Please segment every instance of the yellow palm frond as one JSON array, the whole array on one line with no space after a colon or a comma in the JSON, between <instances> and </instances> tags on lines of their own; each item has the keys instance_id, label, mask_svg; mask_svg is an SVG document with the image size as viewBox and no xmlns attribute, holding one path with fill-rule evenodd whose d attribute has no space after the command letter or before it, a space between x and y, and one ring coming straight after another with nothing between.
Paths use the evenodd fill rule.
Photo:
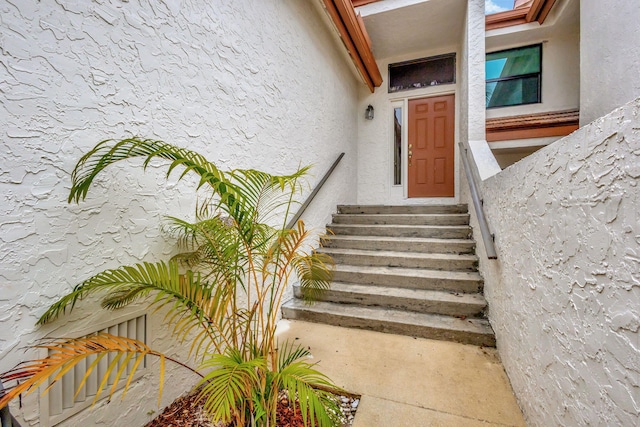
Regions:
<instances>
[{"instance_id":1,"label":"yellow palm frond","mask_svg":"<svg viewBox=\"0 0 640 427\"><path fill-rule=\"evenodd\" d=\"M30 394L42 385L49 384L44 393L48 392L52 385L76 365L91 356L96 356L95 361L88 367L84 377L80 383L78 391L85 385L88 378L102 358L111 353L116 355L101 379L94 401L98 400L106 385L110 376L114 379L114 385L109 391L110 398L116 390L115 385L123 378L128 362L135 359L133 367L128 375L124 388L125 395L137 369L146 355L160 357L160 375L164 377L165 359L170 360L197 373L187 366L160 353L151 349L143 342L127 338L102 333L94 336L81 338L56 341L50 344L35 346L49 351L48 357L29 361L1 375L0 379L4 382L18 381L18 385L6 389L0 396L0 408L4 407L13 399L23 393ZM161 380L159 391L159 400L161 396L163 385ZM121 362L119 369L117 363Z\"/></svg>"}]
</instances>

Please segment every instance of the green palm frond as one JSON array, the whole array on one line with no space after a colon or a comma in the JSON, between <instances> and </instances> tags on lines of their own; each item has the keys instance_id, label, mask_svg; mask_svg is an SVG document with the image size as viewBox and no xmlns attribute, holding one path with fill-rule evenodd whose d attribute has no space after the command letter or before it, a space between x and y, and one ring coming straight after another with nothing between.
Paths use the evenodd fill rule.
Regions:
<instances>
[{"instance_id":1,"label":"green palm frond","mask_svg":"<svg viewBox=\"0 0 640 427\"><path fill-rule=\"evenodd\" d=\"M278 347L278 358L277 371L281 371L294 362L298 360L311 354L309 350L299 345L295 345L292 341L285 341L285 343Z\"/></svg>"},{"instance_id":2,"label":"green palm frond","mask_svg":"<svg viewBox=\"0 0 640 427\"><path fill-rule=\"evenodd\" d=\"M158 308L170 305L172 309L167 316L168 323L174 324L174 332L182 339L195 329L202 329L206 334L200 334L201 340L211 340L211 345L219 347L222 342L228 343L229 322L227 309L233 296L233 289L226 286L214 286L202 281L199 274L191 271L181 275L175 262L159 262L125 266L97 274L74 288L72 292L64 296L50 307L41 317L37 323L41 324L48 323L63 313L68 309L72 310L77 301L97 292L107 293L102 302L103 308L114 309L123 307L152 293L157 296L149 305ZM199 348L201 343L195 341L192 348Z\"/></svg>"},{"instance_id":3,"label":"green palm frond","mask_svg":"<svg viewBox=\"0 0 640 427\"><path fill-rule=\"evenodd\" d=\"M120 308L141 297L145 296L152 290L170 288L169 282L179 283L180 279L177 264L160 262L155 264L147 263L131 266L123 266L116 269L107 270L96 275L75 286L72 292L62 297L49 308L38 320L38 324L45 324L57 318L67 310L72 311L78 301L98 292L120 292L118 299L109 294L107 306L111 308Z\"/></svg>"},{"instance_id":4,"label":"green palm frond","mask_svg":"<svg viewBox=\"0 0 640 427\"><path fill-rule=\"evenodd\" d=\"M203 252L199 250L200 248L197 250L189 252L183 252L175 255L169 260L175 262L180 265L186 267L190 269L195 269L204 262L204 256Z\"/></svg>"},{"instance_id":5,"label":"green palm frond","mask_svg":"<svg viewBox=\"0 0 640 427\"><path fill-rule=\"evenodd\" d=\"M305 426L332 427L338 424L338 416L340 412L335 395L325 389L331 389L338 390L325 375L314 369L312 364L299 360L290 363L274 375L274 387L287 391L290 403L297 400Z\"/></svg>"},{"instance_id":6,"label":"green palm frond","mask_svg":"<svg viewBox=\"0 0 640 427\"><path fill-rule=\"evenodd\" d=\"M205 184L209 184L221 197L224 203L234 204L235 197L232 186L227 184L224 174L212 163L198 153L163 142L147 139L140 139L135 137L122 140L118 142L111 140L102 141L80 159L72 173L72 185L68 201L78 202L85 199L86 195L96 176L107 167L119 161L139 157L145 157L143 168L147 167L152 159L157 158L165 159L170 161L167 175L168 177L177 166L185 167L180 179L190 172L195 173L200 176L198 188Z\"/></svg>"},{"instance_id":7,"label":"green palm frond","mask_svg":"<svg viewBox=\"0 0 640 427\"><path fill-rule=\"evenodd\" d=\"M234 170L228 173L229 180L233 182L244 203L238 208L249 214L247 220L257 223L269 223L274 216L281 212L281 208L288 206L291 202L291 195L301 190L299 183L301 178L307 174L310 167L299 168L294 174L283 176L277 176L253 169L243 170Z\"/></svg>"},{"instance_id":8,"label":"green palm frond","mask_svg":"<svg viewBox=\"0 0 640 427\"><path fill-rule=\"evenodd\" d=\"M164 228L178 239L190 252L176 255L173 259L185 262L191 268L201 267L205 272L207 280L215 282L229 282L236 281L242 284L245 273L245 269L247 261L247 255L244 243L233 224L233 219L223 218L218 215L212 218L204 219L195 223L191 223L174 217L168 217L169 224Z\"/></svg>"},{"instance_id":9,"label":"green palm frond","mask_svg":"<svg viewBox=\"0 0 640 427\"><path fill-rule=\"evenodd\" d=\"M204 401L204 409L212 416L215 421L230 422L234 416L242 418L236 420L236 425L245 425L243 417L251 401L252 391L259 387L260 380L257 372L266 370L266 360L263 356L249 360L244 360L242 355L237 349L229 348L225 354L214 354L200 366L202 370L212 370L201 380L201 397Z\"/></svg>"},{"instance_id":10,"label":"green palm frond","mask_svg":"<svg viewBox=\"0 0 640 427\"><path fill-rule=\"evenodd\" d=\"M335 264L333 260L329 255L323 253L315 252L314 253L300 256L294 259L293 264L300 282L300 287L304 300L309 303L321 299L329 289L333 280Z\"/></svg>"},{"instance_id":11,"label":"green palm frond","mask_svg":"<svg viewBox=\"0 0 640 427\"><path fill-rule=\"evenodd\" d=\"M99 383L94 402L98 400L110 378L114 381L109 391L109 397L113 395L120 380L125 374L127 367L132 367L127 375L122 398L124 398L137 369L141 366L145 356L157 356L160 360L160 376L159 399L161 398L165 365L165 359L175 362L197 374L201 375L187 366L151 349L144 342L102 333L89 337L76 339L57 341L47 345L35 346L48 350L48 356L44 358L30 361L0 375L2 382L19 381L18 385L6 391L0 398L0 408L5 406L10 400L23 393L28 394L36 390L39 386L50 383L43 393L48 392L52 384L61 379L63 375L91 356L96 356L95 360L89 365L83 378L77 388L76 394L83 388L90 375L97 366L99 361L109 354L115 354ZM132 365L128 365L130 361L134 361Z\"/></svg>"}]
</instances>

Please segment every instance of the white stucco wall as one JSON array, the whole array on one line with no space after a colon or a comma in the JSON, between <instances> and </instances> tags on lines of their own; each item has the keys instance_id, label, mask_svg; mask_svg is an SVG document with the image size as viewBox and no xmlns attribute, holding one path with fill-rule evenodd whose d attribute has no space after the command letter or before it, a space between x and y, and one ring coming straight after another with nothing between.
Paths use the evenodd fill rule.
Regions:
<instances>
[{"instance_id":1,"label":"white stucco wall","mask_svg":"<svg viewBox=\"0 0 640 427\"><path fill-rule=\"evenodd\" d=\"M637 25L640 20L640 2L633 0L601 0L597 1L582 1L580 10L581 30L580 48L581 52L581 125L586 124L625 103L640 96L640 76L638 72L640 61L640 32Z\"/></svg>"},{"instance_id":2,"label":"white stucco wall","mask_svg":"<svg viewBox=\"0 0 640 427\"><path fill-rule=\"evenodd\" d=\"M465 87L468 113L466 120L467 131L461 135L463 140L476 141L485 139L485 45L484 36L485 21L484 14L485 0L469 0L467 6L467 16L463 38L463 56L467 62L464 69L467 81L463 83Z\"/></svg>"},{"instance_id":3,"label":"white stucco wall","mask_svg":"<svg viewBox=\"0 0 640 427\"><path fill-rule=\"evenodd\" d=\"M498 261L485 260L482 244L478 245L491 323L495 331L500 355L529 425L533 426L578 425L626 426L637 425L640 414L640 195L638 187L640 176L640 98L570 135L546 147L484 182L482 186L485 210L496 237Z\"/></svg>"},{"instance_id":4,"label":"white stucco wall","mask_svg":"<svg viewBox=\"0 0 640 427\"><path fill-rule=\"evenodd\" d=\"M70 182L69 174L79 157L102 139L141 135L196 149L223 168L257 168L276 173L290 173L300 165L315 164L309 183L313 186L342 150L347 154L305 216L311 227L321 229L338 203L354 202L356 193L357 82L321 12L299 0L217 1L190 0L165 2L119 1L12 2L0 0L0 79L2 128L0 142L0 187L2 194L0 225L0 370L5 371L35 353L22 350L50 331L55 336L73 335L64 322L74 318L77 330L110 318L111 314L97 313L92 303L48 328L35 328L36 319L55 300L85 278L106 268L169 256L174 244L159 231L163 214L191 217L194 203L193 181L164 183L164 168L151 167L144 175L139 167L114 167L98 180L86 201L74 206L66 203ZM157 376L154 372L136 385L123 404L117 398L71 420L67 425L141 425L150 418L145 412L157 409ZM193 379L174 369L168 375L163 404L187 390ZM172 342L156 320L151 326L152 345L173 355L185 352ZM25 425L38 425L37 398L26 399L22 410L12 407Z\"/></svg>"}]
</instances>

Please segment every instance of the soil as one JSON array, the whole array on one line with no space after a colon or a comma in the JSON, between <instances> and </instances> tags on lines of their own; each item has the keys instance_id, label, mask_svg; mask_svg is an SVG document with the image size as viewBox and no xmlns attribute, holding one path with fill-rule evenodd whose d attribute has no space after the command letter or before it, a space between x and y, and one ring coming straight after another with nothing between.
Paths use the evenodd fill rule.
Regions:
<instances>
[{"instance_id":1,"label":"soil","mask_svg":"<svg viewBox=\"0 0 640 427\"><path fill-rule=\"evenodd\" d=\"M193 393L177 399L170 405L163 410L157 417L145 425L145 427L225 427L224 424L215 424L209 419L204 411L202 401L197 402L197 394Z\"/></svg>"},{"instance_id":2,"label":"soil","mask_svg":"<svg viewBox=\"0 0 640 427\"><path fill-rule=\"evenodd\" d=\"M145 427L233 427L220 423L213 423L206 414L203 408L203 401L197 401L197 393L192 393L175 400L172 404L167 407L154 419L145 425ZM281 396L277 409L277 427L304 427L304 425L299 409L294 410L285 396ZM339 396L344 421L342 427L350 427L353 421L359 400L359 399L352 397Z\"/></svg>"}]
</instances>

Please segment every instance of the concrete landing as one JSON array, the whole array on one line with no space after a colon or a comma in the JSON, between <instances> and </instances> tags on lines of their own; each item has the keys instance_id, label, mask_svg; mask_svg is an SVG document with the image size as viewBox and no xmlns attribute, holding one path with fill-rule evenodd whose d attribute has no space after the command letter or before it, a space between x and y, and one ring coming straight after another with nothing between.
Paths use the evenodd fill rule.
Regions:
<instances>
[{"instance_id":1,"label":"concrete landing","mask_svg":"<svg viewBox=\"0 0 640 427\"><path fill-rule=\"evenodd\" d=\"M310 349L320 371L329 376L337 385L362 396L353 427L427 427L526 426L503 368L494 349L434 340L423 339L298 321L281 320L278 327L279 341L290 339Z\"/></svg>"}]
</instances>

